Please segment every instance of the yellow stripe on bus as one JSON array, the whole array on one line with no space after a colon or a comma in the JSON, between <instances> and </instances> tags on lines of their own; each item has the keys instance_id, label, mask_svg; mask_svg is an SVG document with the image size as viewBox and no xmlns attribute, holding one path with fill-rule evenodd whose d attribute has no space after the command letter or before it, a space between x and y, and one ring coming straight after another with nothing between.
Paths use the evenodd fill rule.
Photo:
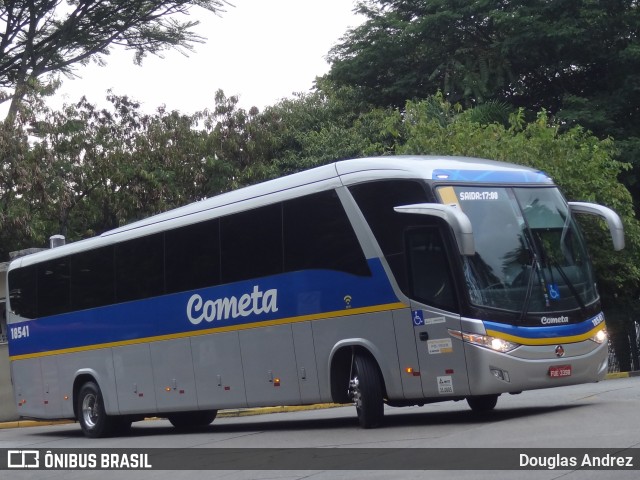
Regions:
<instances>
[{"instance_id":1,"label":"yellow stripe on bus","mask_svg":"<svg viewBox=\"0 0 640 480\"><path fill-rule=\"evenodd\" d=\"M338 311L307 315L228 326L211 328L143 338L89 345L85 346L54 350L29 354L10 356L11 361L21 360L86 351L139 344L206 335L214 333L219 333L295 323L307 321L328 319L370 313L374 313L400 309L408 307L403 303L398 302L389 304L347 309Z\"/></svg>"},{"instance_id":2,"label":"yellow stripe on bus","mask_svg":"<svg viewBox=\"0 0 640 480\"><path fill-rule=\"evenodd\" d=\"M577 335L560 337L540 338L529 338L512 335L501 332L488 329L486 330L486 334L493 337L517 343L522 345L537 346L549 345L565 343L574 343L586 340L592 338L597 332L603 328L602 325L600 325L585 333Z\"/></svg>"}]
</instances>

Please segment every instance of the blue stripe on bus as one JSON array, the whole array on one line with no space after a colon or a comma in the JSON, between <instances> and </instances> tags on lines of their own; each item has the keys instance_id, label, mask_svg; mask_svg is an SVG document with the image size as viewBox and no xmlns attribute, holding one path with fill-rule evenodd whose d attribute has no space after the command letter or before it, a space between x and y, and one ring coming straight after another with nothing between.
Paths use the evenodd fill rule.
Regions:
<instances>
[{"instance_id":1,"label":"blue stripe on bus","mask_svg":"<svg viewBox=\"0 0 640 480\"><path fill-rule=\"evenodd\" d=\"M526 339L550 339L564 337L574 337L586 334L600 324L604 325L604 315L601 313L596 316L579 323L568 324L564 325L560 324L556 324L545 326L526 327L492 322L488 321L483 321L486 330L497 332L511 336Z\"/></svg>"},{"instance_id":2,"label":"blue stripe on bus","mask_svg":"<svg viewBox=\"0 0 640 480\"><path fill-rule=\"evenodd\" d=\"M485 183L538 183L553 184L552 180L542 171L507 171L481 170L435 169L432 174L432 180L443 180L464 182Z\"/></svg>"},{"instance_id":3,"label":"blue stripe on bus","mask_svg":"<svg viewBox=\"0 0 640 480\"><path fill-rule=\"evenodd\" d=\"M390 284L379 259L368 261L372 274L369 278L336 271L318 270L301 271L197 290L36 319L10 325L14 327L29 326L29 336L9 341L9 353L11 357L26 355L162 336L196 332L216 328L239 326L339 311L356 310L365 307L397 303L398 299ZM214 305L214 300L227 299L227 315L217 315L223 307ZM200 321L196 325L188 319L188 304L192 304L193 318ZM229 307L231 298L235 298L235 308ZM269 311L260 311L270 306Z\"/></svg>"}]
</instances>

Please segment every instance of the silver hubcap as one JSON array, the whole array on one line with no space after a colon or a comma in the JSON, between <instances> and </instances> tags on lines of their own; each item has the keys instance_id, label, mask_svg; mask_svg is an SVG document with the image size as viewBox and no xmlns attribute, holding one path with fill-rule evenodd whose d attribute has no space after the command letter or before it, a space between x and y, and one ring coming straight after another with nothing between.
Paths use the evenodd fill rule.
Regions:
<instances>
[{"instance_id":1,"label":"silver hubcap","mask_svg":"<svg viewBox=\"0 0 640 480\"><path fill-rule=\"evenodd\" d=\"M98 401L97 396L93 394L89 394L84 397L82 405L82 414L84 422L88 428L95 428L99 416L98 413Z\"/></svg>"},{"instance_id":2,"label":"silver hubcap","mask_svg":"<svg viewBox=\"0 0 640 480\"><path fill-rule=\"evenodd\" d=\"M362 398L361 391L359 387L359 380L357 376L355 376L350 380L349 387L349 391L353 402L357 409L362 406Z\"/></svg>"}]
</instances>

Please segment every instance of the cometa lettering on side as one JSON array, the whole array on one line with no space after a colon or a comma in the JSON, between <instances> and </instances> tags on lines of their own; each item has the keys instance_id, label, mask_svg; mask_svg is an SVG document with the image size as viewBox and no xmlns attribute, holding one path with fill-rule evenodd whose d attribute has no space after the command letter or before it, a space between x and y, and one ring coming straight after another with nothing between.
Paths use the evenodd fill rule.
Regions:
<instances>
[{"instance_id":1,"label":"cometa lettering on side","mask_svg":"<svg viewBox=\"0 0 640 480\"><path fill-rule=\"evenodd\" d=\"M244 294L238 298L234 296L211 300L204 300L198 293L191 296L187 304L187 316L190 322L195 325L200 324L203 320L207 322L226 320L230 318L246 317L265 313L277 312L277 289L271 289L264 292L260 291L259 286L255 285L251 294Z\"/></svg>"}]
</instances>

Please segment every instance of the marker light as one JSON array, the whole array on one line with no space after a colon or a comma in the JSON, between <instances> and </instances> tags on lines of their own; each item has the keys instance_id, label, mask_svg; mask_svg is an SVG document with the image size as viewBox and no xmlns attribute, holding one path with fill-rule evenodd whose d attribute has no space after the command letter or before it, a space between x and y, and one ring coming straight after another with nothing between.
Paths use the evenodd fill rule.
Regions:
<instances>
[{"instance_id":1,"label":"marker light","mask_svg":"<svg viewBox=\"0 0 640 480\"><path fill-rule=\"evenodd\" d=\"M484 347L498 352L505 353L511 351L520 346L520 344L491 336L461 332L459 331L450 329L449 334L453 337L461 340L467 343Z\"/></svg>"},{"instance_id":2,"label":"marker light","mask_svg":"<svg viewBox=\"0 0 640 480\"><path fill-rule=\"evenodd\" d=\"M608 340L608 336L606 330L607 329L600 329L595 335L590 338L593 341L598 344L601 344Z\"/></svg>"}]
</instances>

